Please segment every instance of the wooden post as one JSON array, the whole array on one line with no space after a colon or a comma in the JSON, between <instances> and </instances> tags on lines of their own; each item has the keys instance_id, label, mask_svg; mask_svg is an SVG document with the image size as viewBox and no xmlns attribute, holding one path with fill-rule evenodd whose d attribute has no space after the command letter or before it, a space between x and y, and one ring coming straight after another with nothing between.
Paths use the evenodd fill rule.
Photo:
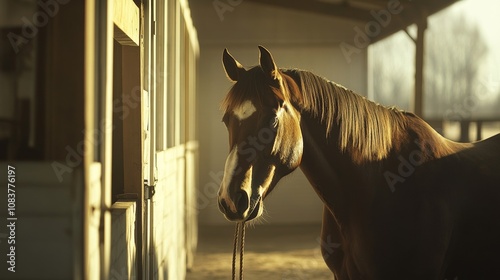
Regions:
<instances>
[{"instance_id":1,"label":"wooden post","mask_svg":"<svg viewBox=\"0 0 500 280\"><path fill-rule=\"evenodd\" d=\"M477 121L476 124L476 138L475 140L477 141L482 140L482 121Z\"/></svg>"},{"instance_id":2,"label":"wooden post","mask_svg":"<svg viewBox=\"0 0 500 280\"><path fill-rule=\"evenodd\" d=\"M462 142L469 142L469 138L470 124L471 123L469 119L462 119L464 120L460 120L460 137L459 141Z\"/></svg>"},{"instance_id":3,"label":"wooden post","mask_svg":"<svg viewBox=\"0 0 500 280\"><path fill-rule=\"evenodd\" d=\"M143 30L140 22L144 22L143 9L143 0L140 8L131 0L114 1L113 8L114 30L114 38L121 46L121 70L114 69L121 72L121 83L122 99L119 113L122 121L122 139L123 181L123 193L121 197L127 199L135 199L137 203L136 207L136 229L137 269L136 274L139 279L143 279L144 262L147 249L144 242L145 215L146 211L144 193L143 150L144 146L143 103L143 95L144 81L143 72L144 66L143 61L144 57Z\"/></svg>"},{"instance_id":4,"label":"wooden post","mask_svg":"<svg viewBox=\"0 0 500 280\"><path fill-rule=\"evenodd\" d=\"M425 30L427 27L427 19L425 16L422 21L417 24L416 52L415 65L415 89L413 103L413 112L417 115L423 118L423 88L424 84L423 77L424 51L424 40Z\"/></svg>"}]
</instances>

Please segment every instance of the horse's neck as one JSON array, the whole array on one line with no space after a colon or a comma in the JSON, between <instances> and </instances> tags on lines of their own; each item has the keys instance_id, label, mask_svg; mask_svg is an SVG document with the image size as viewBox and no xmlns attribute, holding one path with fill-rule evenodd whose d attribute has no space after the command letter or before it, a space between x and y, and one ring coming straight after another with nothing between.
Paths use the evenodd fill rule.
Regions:
<instances>
[{"instance_id":1,"label":"horse's neck","mask_svg":"<svg viewBox=\"0 0 500 280\"><path fill-rule=\"evenodd\" d=\"M347 214L346 193L338 170L334 161L341 157L340 150L336 149L338 146L336 139L332 138L325 139L326 128L322 127L322 124L313 118L303 115L301 119L301 126L303 141L303 154L300 167L318 195L327 207L334 215L337 221L344 220Z\"/></svg>"},{"instance_id":2,"label":"horse's neck","mask_svg":"<svg viewBox=\"0 0 500 280\"><path fill-rule=\"evenodd\" d=\"M390 156L381 161L367 162L361 165L354 163L349 152L340 150L338 139L339 131L336 126L326 138L326 126L317 119L303 112L301 122L304 145L304 149L301 168L313 187L325 204L334 215L340 224L348 219L352 211L353 201L357 204L361 202L368 204L371 198L377 190L377 182L384 179L384 172L380 172L380 167L389 166L394 163L398 164L401 157L406 158L413 156L417 150L425 157L424 161L432 160L452 154L467 148L472 145L453 142L443 137L436 132L426 123L416 116L409 114L408 124L412 126L411 130L397 132L394 143L398 143L389 154ZM388 187L383 191L389 191Z\"/></svg>"},{"instance_id":3,"label":"horse's neck","mask_svg":"<svg viewBox=\"0 0 500 280\"><path fill-rule=\"evenodd\" d=\"M425 155L427 160L432 160L453 154L473 146L471 143L458 143L445 138L438 133L428 124L420 118L412 114L408 114L407 121L407 127L411 127L411 131L407 132L412 135L407 137L408 138L406 146L415 142Z\"/></svg>"},{"instance_id":4,"label":"horse's neck","mask_svg":"<svg viewBox=\"0 0 500 280\"><path fill-rule=\"evenodd\" d=\"M472 145L456 143L443 138L421 119L410 113L403 113L370 103L366 100L357 98L355 102L365 102L373 108L373 114L385 114L386 119L375 122L370 122L370 115L363 115L364 119L357 120L356 125L345 125L341 130L337 124L342 121L342 116L335 116L336 124L330 123L331 130L328 129L328 118L322 121L311 108L304 108L301 101L303 97L299 89L300 82L299 71L289 71L285 73L295 81L292 88L292 104L302 115L301 123L304 145L304 150L301 168L325 204L336 217L348 216L353 201L368 200L375 190L376 181L383 177L379 169L396 162L400 156L406 157L417 149L421 149L425 154L427 160L433 160L460 151ZM345 136L360 137L365 137L366 139L355 138L358 145L348 145L347 149L340 144L339 135L344 135L343 139L353 140ZM377 142L372 139L380 140L382 133L391 132L390 141L385 138ZM366 129L367 133L359 133L358 129ZM415 147L415 140L421 141ZM387 127L379 127L384 123ZM364 128L363 125L372 125ZM366 146L370 140L370 146Z\"/></svg>"}]
</instances>

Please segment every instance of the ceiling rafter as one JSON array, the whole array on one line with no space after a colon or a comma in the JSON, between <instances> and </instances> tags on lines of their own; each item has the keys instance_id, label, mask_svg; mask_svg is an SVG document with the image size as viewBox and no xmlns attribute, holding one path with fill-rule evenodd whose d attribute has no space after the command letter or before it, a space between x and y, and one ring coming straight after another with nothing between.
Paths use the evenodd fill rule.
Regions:
<instances>
[{"instance_id":1,"label":"ceiling rafter","mask_svg":"<svg viewBox=\"0 0 500 280\"><path fill-rule=\"evenodd\" d=\"M387 9L390 1L386 0L364 0L331 2L314 0L245 0L251 2L300 11L314 13L327 16L342 18L360 23L362 27L375 20L373 14L383 9ZM397 14L391 14L391 19L389 23L381 28L377 35L370 38L372 43L376 42L404 29L413 24L425 21L427 16L447 7L458 0L438 0L414 1L403 1L399 1L403 8L401 12Z\"/></svg>"},{"instance_id":2,"label":"ceiling rafter","mask_svg":"<svg viewBox=\"0 0 500 280\"><path fill-rule=\"evenodd\" d=\"M285 8L314 13L330 16L346 18L353 20L360 21L365 21L370 20L370 16L369 11L359 8L350 6L347 2L337 3L332 3L316 1L308 0L310 1L298 0L247 0L248 2L252 2L259 3L282 8Z\"/></svg>"}]
</instances>

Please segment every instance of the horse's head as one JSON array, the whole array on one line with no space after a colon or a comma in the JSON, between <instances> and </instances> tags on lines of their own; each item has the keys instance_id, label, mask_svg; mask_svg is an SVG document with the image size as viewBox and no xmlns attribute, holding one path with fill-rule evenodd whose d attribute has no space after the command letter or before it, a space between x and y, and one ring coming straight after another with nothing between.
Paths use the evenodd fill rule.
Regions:
<instances>
[{"instance_id":1,"label":"horse's head","mask_svg":"<svg viewBox=\"0 0 500 280\"><path fill-rule=\"evenodd\" d=\"M300 114L290 103L290 97L294 90L298 90L295 82L277 68L270 53L264 48L259 46L260 52L260 65L247 70L239 63L225 50L223 54L223 64L228 78L235 83L222 103L224 114L223 121L228 129L230 151L225 164L224 177L220 187L218 201L219 208L229 221L247 221L260 216L263 211L263 199L269 194L280 179L298 167L301 161L302 153L302 137L300 127Z\"/></svg>"}]
</instances>

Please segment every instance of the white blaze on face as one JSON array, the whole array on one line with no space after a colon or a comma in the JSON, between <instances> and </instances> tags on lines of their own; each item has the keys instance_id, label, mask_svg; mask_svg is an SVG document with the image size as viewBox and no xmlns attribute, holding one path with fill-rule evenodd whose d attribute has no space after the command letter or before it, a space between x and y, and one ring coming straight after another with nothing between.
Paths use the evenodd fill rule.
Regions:
<instances>
[{"instance_id":1,"label":"white blaze on face","mask_svg":"<svg viewBox=\"0 0 500 280\"><path fill-rule=\"evenodd\" d=\"M221 198L227 203L231 210L231 211L236 212L236 206L235 206L233 201L229 198L228 188L237 165L238 159L238 150L236 145L231 152L229 154L226 160L224 171L224 174L221 187L220 194Z\"/></svg>"},{"instance_id":2,"label":"white blaze on face","mask_svg":"<svg viewBox=\"0 0 500 280\"><path fill-rule=\"evenodd\" d=\"M237 169L238 161L238 147L236 144L229 154L226 160L223 180L222 181L220 192L220 198L224 200L227 205L229 206L230 210L236 213L237 211L236 207L229 194L229 186L233 178L234 174ZM234 116L240 121L245 120L256 112L256 108L250 100L245 101L239 106L233 110ZM243 180L240 184L239 188L247 193L247 195L251 195L251 183L252 165L249 169L244 171L245 173ZM243 214L246 215L246 212Z\"/></svg>"},{"instance_id":3,"label":"white blaze on face","mask_svg":"<svg viewBox=\"0 0 500 280\"><path fill-rule=\"evenodd\" d=\"M238 158L238 150L237 145L229 154L226 160L223 180L222 180L220 192L220 198L224 200L229 207L232 212L236 213L237 211L236 206L229 193L229 186L237 170ZM241 184L237 187L246 192L249 197L252 194L251 185L252 172L253 168L251 165L245 172L242 181L238 183ZM244 215L248 214L245 211ZM237 190L231 190L234 192Z\"/></svg>"},{"instance_id":4,"label":"white blaze on face","mask_svg":"<svg viewBox=\"0 0 500 280\"><path fill-rule=\"evenodd\" d=\"M233 110L233 114L241 121L248 118L249 117L256 112L256 109L254 105L250 100L246 100L239 106Z\"/></svg>"}]
</instances>

